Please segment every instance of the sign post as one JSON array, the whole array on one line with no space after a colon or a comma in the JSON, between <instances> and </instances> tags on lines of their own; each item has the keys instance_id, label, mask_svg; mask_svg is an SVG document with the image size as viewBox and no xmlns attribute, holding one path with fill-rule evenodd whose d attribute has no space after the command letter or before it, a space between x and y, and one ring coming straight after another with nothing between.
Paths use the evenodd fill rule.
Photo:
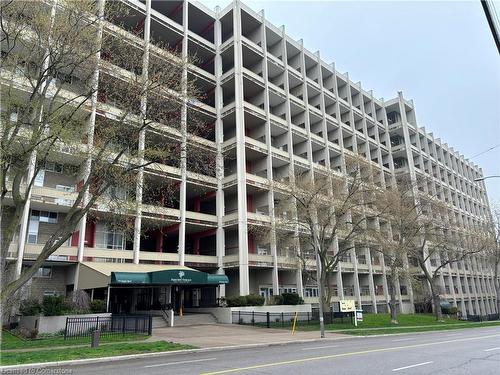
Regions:
<instances>
[{"instance_id":1,"label":"sign post","mask_svg":"<svg viewBox=\"0 0 500 375\"><path fill-rule=\"evenodd\" d=\"M357 326L357 321L356 310L355 301L353 300L342 300L340 301L339 302L339 308L341 312L349 312L353 313L354 319L354 325Z\"/></svg>"}]
</instances>

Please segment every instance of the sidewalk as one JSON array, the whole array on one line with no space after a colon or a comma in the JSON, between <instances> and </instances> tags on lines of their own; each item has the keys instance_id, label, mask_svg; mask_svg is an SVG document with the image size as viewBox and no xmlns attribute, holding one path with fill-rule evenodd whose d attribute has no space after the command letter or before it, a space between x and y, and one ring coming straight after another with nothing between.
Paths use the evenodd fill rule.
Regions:
<instances>
[{"instance_id":1,"label":"sidewalk","mask_svg":"<svg viewBox=\"0 0 500 375\"><path fill-rule=\"evenodd\" d=\"M158 328L154 330L151 340L163 340L170 341L181 344L189 344L201 348L227 347L241 345L251 345L276 344L294 341L311 340L315 340L320 339L319 335L319 331L297 331L292 335L291 330L277 329L270 329L239 325L220 324L189 326L166 328ZM352 336L328 332L327 338L332 339L338 339Z\"/></svg>"},{"instance_id":2,"label":"sidewalk","mask_svg":"<svg viewBox=\"0 0 500 375\"><path fill-rule=\"evenodd\" d=\"M403 326L405 325L400 326L396 325L387 327L369 327L365 328L361 327L357 328L350 328L334 330L327 330L327 332L334 333L338 332L355 331L359 331L361 330L366 331L370 331L398 329L410 329L444 327L450 327L450 329L454 327L458 328L466 326L475 325L487 325L491 323L491 325L497 325L500 321L496 320L496 321L471 322L458 323L450 324L443 324L423 325Z\"/></svg>"}]
</instances>

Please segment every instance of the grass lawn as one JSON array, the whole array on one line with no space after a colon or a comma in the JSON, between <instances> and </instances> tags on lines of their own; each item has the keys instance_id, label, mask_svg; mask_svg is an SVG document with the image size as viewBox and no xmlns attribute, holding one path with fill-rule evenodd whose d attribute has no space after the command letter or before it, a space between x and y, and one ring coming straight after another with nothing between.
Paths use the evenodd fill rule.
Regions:
<instances>
[{"instance_id":1,"label":"grass lawn","mask_svg":"<svg viewBox=\"0 0 500 375\"><path fill-rule=\"evenodd\" d=\"M53 350L44 349L28 352L3 352L0 361L0 365L10 365L31 363L46 362L80 359L115 356L130 354L147 353L187 349L194 348L191 346L162 341L155 342L137 342L114 344L104 345L97 348L89 348L91 347L80 348L53 349Z\"/></svg>"},{"instance_id":2,"label":"grass lawn","mask_svg":"<svg viewBox=\"0 0 500 375\"><path fill-rule=\"evenodd\" d=\"M424 331L436 331L457 329L468 328L476 328L492 326L500 326L500 322L483 322L479 323L474 323L452 324L444 324L440 326L436 325L431 327L419 327L395 328L370 330L364 329L358 329L346 331L341 331L336 333L365 336L368 335L394 334L399 333L426 332Z\"/></svg>"},{"instance_id":3,"label":"grass lawn","mask_svg":"<svg viewBox=\"0 0 500 375\"><path fill-rule=\"evenodd\" d=\"M48 348L60 346L68 346L75 345L90 344L91 338L89 337L81 337L64 340L63 336L50 337L31 340L27 340L17 337L6 331L2 331L2 338L0 344L1 350L18 349L41 348ZM100 339L100 343L118 342L127 341L142 341L150 336L135 334L126 334L124 335L102 336Z\"/></svg>"},{"instance_id":4,"label":"grass lawn","mask_svg":"<svg viewBox=\"0 0 500 375\"><path fill-rule=\"evenodd\" d=\"M433 314L398 314L398 325L392 325L390 321L390 314L363 314L363 322L359 322L356 328L348 319L344 319L344 323L325 324L325 330L341 330L345 329L354 330L362 330L368 328L381 328L398 327L398 329L395 328L386 330L391 332L396 331L400 328L418 326L437 326L435 327L407 328L408 332L430 330L437 328L460 328L470 326L484 326L481 324L475 324L471 322L467 322L446 318L444 318L444 322L437 322ZM319 330L319 324L313 324L309 325L299 325L297 329L304 330ZM375 330L374 334L379 334L383 330Z\"/></svg>"}]
</instances>

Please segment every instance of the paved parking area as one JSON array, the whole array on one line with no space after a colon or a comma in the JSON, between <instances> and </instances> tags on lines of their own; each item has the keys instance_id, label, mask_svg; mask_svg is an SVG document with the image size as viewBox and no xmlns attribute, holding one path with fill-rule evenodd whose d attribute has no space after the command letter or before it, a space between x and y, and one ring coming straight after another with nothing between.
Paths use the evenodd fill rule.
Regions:
<instances>
[{"instance_id":1,"label":"paved parking area","mask_svg":"<svg viewBox=\"0 0 500 375\"><path fill-rule=\"evenodd\" d=\"M220 347L242 345L283 343L292 341L309 340L319 339L319 332L307 332L299 331L292 335L290 330L275 329L271 329L239 325L223 324L212 324L208 325L201 325L154 329L152 340L163 340L170 341L182 344L190 344L200 348ZM333 333L327 333L327 338L333 338L353 337Z\"/></svg>"}]
</instances>

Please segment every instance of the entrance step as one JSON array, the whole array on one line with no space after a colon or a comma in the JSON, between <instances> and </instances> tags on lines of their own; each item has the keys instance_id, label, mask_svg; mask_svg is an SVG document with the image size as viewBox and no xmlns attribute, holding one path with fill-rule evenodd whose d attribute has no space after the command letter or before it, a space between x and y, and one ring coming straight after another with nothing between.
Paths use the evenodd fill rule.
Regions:
<instances>
[{"instance_id":1,"label":"entrance step","mask_svg":"<svg viewBox=\"0 0 500 375\"><path fill-rule=\"evenodd\" d=\"M179 326L205 325L208 324L217 324L217 322L213 315L208 313L189 313L182 316L175 315L174 320L174 327Z\"/></svg>"},{"instance_id":2,"label":"entrance step","mask_svg":"<svg viewBox=\"0 0 500 375\"><path fill-rule=\"evenodd\" d=\"M168 326L167 323L162 316L152 316L152 328L164 328Z\"/></svg>"}]
</instances>

